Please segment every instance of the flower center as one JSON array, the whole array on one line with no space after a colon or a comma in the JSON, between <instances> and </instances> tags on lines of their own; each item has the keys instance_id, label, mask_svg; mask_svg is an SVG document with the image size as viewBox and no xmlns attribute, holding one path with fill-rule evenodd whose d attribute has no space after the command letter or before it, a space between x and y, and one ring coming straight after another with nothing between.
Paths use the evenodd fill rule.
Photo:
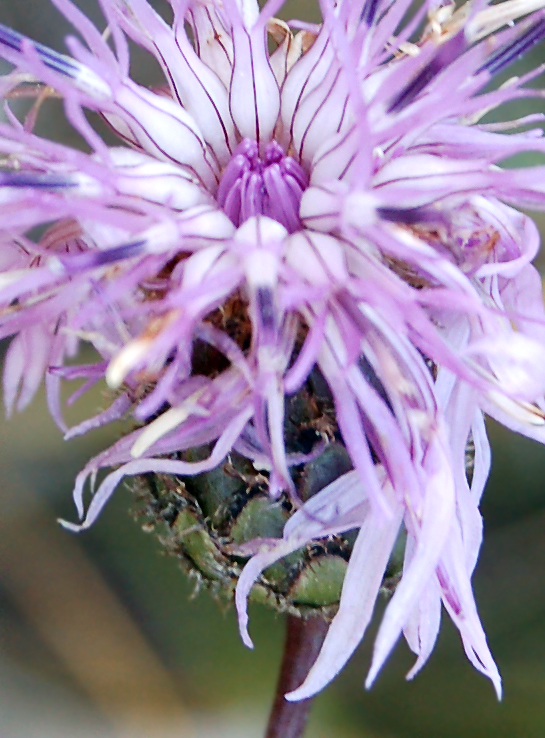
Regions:
<instances>
[{"instance_id":1,"label":"flower center","mask_svg":"<svg viewBox=\"0 0 545 738\"><path fill-rule=\"evenodd\" d=\"M308 184L308 178L302 167L291 157L286 155L282 147L275 141L269 142L262 157L260 156L257 142L245 138L237 147L223 173L217 193L217 201L220 206L237 227L252 216L265 215L281 223L290 233L300 228L299 207L302 195Z\"/></svg>"}]
</instances>

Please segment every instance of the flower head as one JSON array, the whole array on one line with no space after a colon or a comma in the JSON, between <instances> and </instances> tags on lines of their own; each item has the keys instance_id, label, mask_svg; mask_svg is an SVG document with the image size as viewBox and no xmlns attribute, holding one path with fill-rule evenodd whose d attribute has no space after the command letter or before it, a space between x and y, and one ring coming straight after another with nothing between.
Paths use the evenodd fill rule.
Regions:
<instances>
[{"instance_id":1,"label":"flower head","mask_svg":"<svg viewBox=\"0 0 545 738\"><path fill-rule=\"evenodd\" d=\"M13 336L5 361L4 390L7 412L26 406L45 376L50 411L68 438L131 414L137 427L84 467L73 494L84 529L94 521L122 477L147 473L189 477L214 470L235 452L260 473L271 499L288 498L295 509L280 537L257 538L239 545L237 555L250 557L238 581L236 601L243 640L250 646L245 600L266 566L306 545L357 529L338 608L319 656L303 685L288 699L308 698L334 677L363 637L397 540L405 536L403 571L381 623L367 684L371 683L402 632L417 657L411 676L425 663L437 638L442 604L458 628L469 660L500 689L500 678L478 617L470 582L481 542L479 504L490 462L483 412L525 435L545 441L545 324L540 279L530 263L540 243L535 225L515 207L545 208L545 166L500 168L499 163L521 152L544 152L540 113L501 123L482 122L487 112L515 99L543 97L529 85L541 68L498 87L489 82L545 36L542 2L510 0L492 6L478 0L459 7L428 0L412 16L410 0L322 0L320 25L276 20L282 1L270 0L260 10L255 0L171 0L172 23L164 21L145 0L99 0L109 33L103 34L68 0L52 0L81 36L67 39L66 56L0 26L0 53L14 68L0 82L8 120L0 126L0 337ZM110 407L75 427L66 428L59 397L61 379L85 378L84 388L104 379L113 391ZM82 139L79 151L33 133L39 110L50 96L61 96L67 118ZM333 444L345 449L348 463L305 498L300 470ZM130 79L128 37L153 55L164 71L165 87L152 91ZM320 407L303 422L314 438L303 448L290 440L289 422L300 399ZM119 138L119 146L106 145L86 111L97 112ZM117 467L102 480L85 509L84 484L104 467ZM92 365L71 362L82 342L92 344L100 358ZM22 121L12 111L11 100L27 96L35 101ZM210 447L208 456L195 461L190 449Z\"/></svg>"}]
</instances>

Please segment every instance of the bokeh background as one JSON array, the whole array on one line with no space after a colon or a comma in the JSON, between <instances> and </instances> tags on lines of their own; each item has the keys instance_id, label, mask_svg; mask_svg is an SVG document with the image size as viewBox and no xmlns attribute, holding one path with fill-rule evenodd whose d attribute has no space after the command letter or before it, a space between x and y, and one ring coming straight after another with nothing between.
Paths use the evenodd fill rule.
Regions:
<instances>
[{"instance_id":1,"label":"bokeh background","mask_svg":"<svg viewBox=\"0 0 545 738\"><path fill-rule=\"evenodd\" d=\"M282 650L283 620L262 607L252 607L251 626L256 648L250 652L240 643L233 610L222 611L206 591L197 593L173 560L163 555L156 540L144 532L128 511L134 505L129 492L120 488L94 527L80 536L65 532L56 522L57 517L75 518L70 496L73 479L88 457L115 439L115 428L65 443L47 413L43 394L21 415L0 423L0 738L194 738L258 738L263 734ZM498 704L490 684L467 663L456 632L445 618L437 648L423 672L411 684L403 679L413 659L404 643L400 643L370 693L362 689L372 643L371 632L341 675L316 700L306 738L543 738L545 726L545 448L489 424L493 447L493 469L483 505L486 529L485 543L474 579L477 600L491 645L504 679L504 701ZM0 20L58 49L70 28L47 0L0 0ZM77 143L70 130L52 108L42 125L53 138ZM70 420L82 417L103 400L99 390L70 409ZM134 58L134 75L152 83L158 73L145 57ZM103 24L95 2L79 2L97 23ZM290 5L289 14L311 16L311 7ZM543 61L544 48L536 50L530 63Z\"/></svg>"}]
</instances>

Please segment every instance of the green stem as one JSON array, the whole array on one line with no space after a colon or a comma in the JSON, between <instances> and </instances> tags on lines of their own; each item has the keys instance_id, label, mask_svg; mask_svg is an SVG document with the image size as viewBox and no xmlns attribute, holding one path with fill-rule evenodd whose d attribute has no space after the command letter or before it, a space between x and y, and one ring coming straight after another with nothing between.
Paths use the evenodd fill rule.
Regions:
<instances>
[{"instance_id":1,"label":"green stem","mask_svg":"<svg viewBox=\"0 0 545 738\"><path fill-rule=\"evenodd\" d=\"M312 702L312 698L293 703L285 700L284 695L300 686L317 656L324 640L328 627L326 622L321 616L314 616L305 620L288 614L286 622L286 637L282 662L275 697L270 716L265 738L302 738Z\"/></svg>"}]
</instances>

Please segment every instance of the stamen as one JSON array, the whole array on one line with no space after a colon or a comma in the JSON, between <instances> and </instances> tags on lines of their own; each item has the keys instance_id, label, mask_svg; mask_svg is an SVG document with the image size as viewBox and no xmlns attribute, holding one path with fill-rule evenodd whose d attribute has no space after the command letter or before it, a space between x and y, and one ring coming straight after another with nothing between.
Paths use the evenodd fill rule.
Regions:
<instances>
[{"instance_id":1,"label":"stamen","mask_svg":"<svg viewBox=\"0 0 545 738\"><path fill-rule=\"evenodd\" d=\"M308 177L302 168L292 157L286 156L281 146L275 140L268 144L261 158L256 141L245 139L238 146L223 173L217 193L217 202L237 228L251 216L265 215L284 225L289 232L294 232L300 227L299 208L302 195L308 184Z\"/></svg>"}]
</instances>

